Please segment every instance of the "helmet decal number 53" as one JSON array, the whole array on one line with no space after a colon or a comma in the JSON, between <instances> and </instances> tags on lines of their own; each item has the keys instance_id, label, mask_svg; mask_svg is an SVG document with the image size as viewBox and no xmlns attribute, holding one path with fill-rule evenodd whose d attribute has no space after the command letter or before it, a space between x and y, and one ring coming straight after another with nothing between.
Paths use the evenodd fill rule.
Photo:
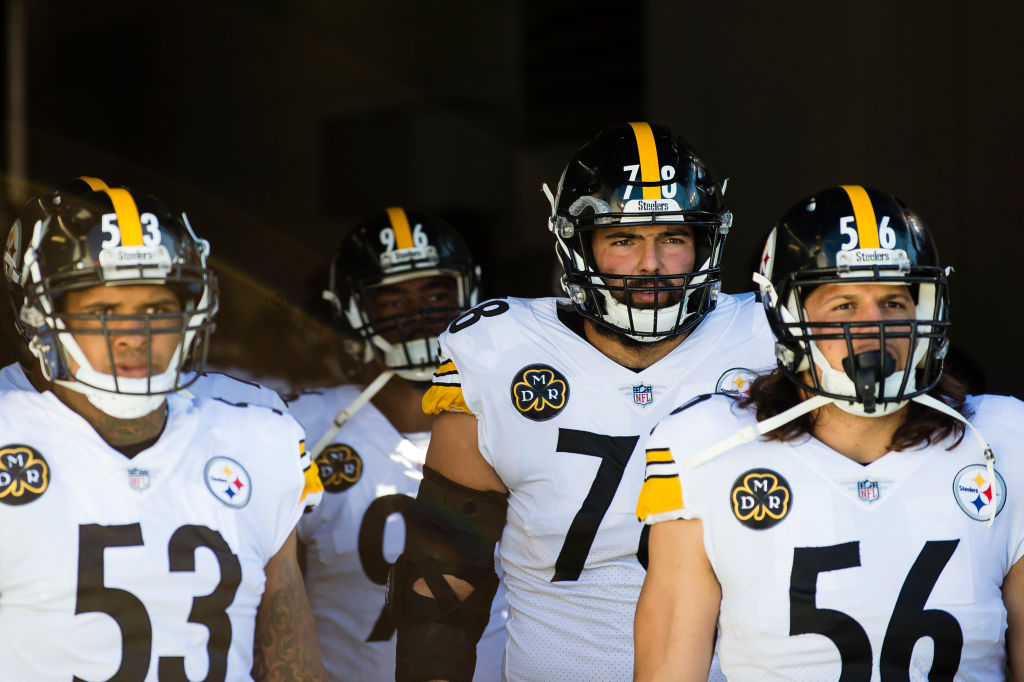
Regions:
<instances>
[{"instance_id":1,"label":"helmet decal number 53","mask_svg":"<svg viewBox=\"0 0 1024 682\"><path fill-rule=\"evenodd\" d=\"M101 248L106 249L121 246L121 232L118 225L116 213L102 214L101 223L101 229L108 237L101 242ZM142 237L145 246L158 246L161 242L161 234L159 228L159 221L155 214L148 212L140 213L140 223L144 231Z\"/></svg>"},{"instance_id":2,"label":"helmet decal number 53","mask_svg":"<svg viewBox=\"0 0 1024 682\"><path fill-rule=\"evenodd\" d=\"M857 227L853 226L854 220L854 216L845 216L840 218L839 226L840 233L847 239L841 245L841 250L851 250L859 247L859 236ZM878 226L878 231L879 245L885 249L891 249L895 248L896 242L896 235L895 231L889 224L889 216L883 216Z\"/></svg>"}]
</instances>

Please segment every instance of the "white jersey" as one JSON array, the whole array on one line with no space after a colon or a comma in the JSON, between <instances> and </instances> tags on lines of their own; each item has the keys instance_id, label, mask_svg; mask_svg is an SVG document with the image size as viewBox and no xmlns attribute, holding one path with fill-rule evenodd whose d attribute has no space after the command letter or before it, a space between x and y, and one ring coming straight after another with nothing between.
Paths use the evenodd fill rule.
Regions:
<instances>
[{"instance_id":1,"label":"white jersey","mask_svg":"<svg viewBox=\"0 0 1024 682\"><path fill-rule=\"evenodd\" d=\"M194 382L179 392L187 398L199 397L214 398L241 406L256 405L267 407L282 413L287 411L286 405L276 391L251 381L244 380L219 372L200 372ZM13 363L0 369L0 391L11 390L35 390L19 363Z\"/></svg>"},{"instance_id":2,"label":"white jersey","mask_svg":"<svg viewBox=\"0 0 1024 682\"><path fill-rule=\"evenodd\" d=\"M35 391L35 390L24 371L22 367L19 363L13 363L0 369L0 392L11 390L22 390Z\"/></svg>"},{"instance_id":3,"label":"white jersey","mask_svg":"<svg viewBox=\"0 0 1024 682\"><path fill-rule=\"evenodd\" d=\"M717 651L729 680L909 679L1004 680L1006 614L1000 589L1004 577L1024 551L1024 499L1012 484L1024 475L1024 461L1016 450L1024 439L1024 403L995 395L971 398L975 424L996 452L996 482L990 481L980 445L970 432L951 452L948 441L917 450L890 453L864 466L808 436L789 443L758 441L738 446L689 471L680 465L689 453L725 439L755 421L751 411L739 412L731 399L715 396L663 421L649 438L647 477L637 511L651 523L676 518L701 518L705 550L722 588ZM987 522L995 509L998 513L991 528Z\"/></svg>"},{"instance_id":4,"label":"white jersey","mask_svg":"<svg viewBox=\"0 0 1024 682\"><path fill-rule=\"evenodd\" d=\"M0 680L35 682L120 679L155 681L165 679L250 680L255 617L265 584L264 566L285 542L307 503L319 495L319 481L307 477L308 457L301 454L303 432L293 418L261 407L238 407L217 401L168 396L168 421L158 441L130 459L109 446L83 418L63 404L51 391L7 390L0 393L0 610Z\"/></svg>"},{"instance_id":5,"label":"white jersey","mask_svg":"<svg viewBox=\"0 0 1024 682\"><path fill-rule=\"evenodd\" d=\"M287 408L280 396L275 390L254 382L242 379L220 372L204 372L199 373L194 382L180 392L187 396L214 398L241 406L254 405L268 407L279 412L287 412Z\"/></svg>"},{"instance_id":6,"label":"white jersey","mask_svg":"<svg viewBox=\"0 0 1024 682\"><path fill-rule=\"evenodd\" d=\"M398 432L381 412L368 402L341 429L315 461L326 492L318 508L303 517L299 524L299 538L306 546L306 585L327 670L332 680L393 681L395 673L395 626L384 606L386 578L391 565L405 548L405 514L411 510L420 482L429 433L405 434ZM289 410L303 425L311 442L319 441L337 414L358 396L362 388L349 385L305 392L289 402ZM475 681L494 682L501 679L501 661L505 642L504 627L507 608L501 588L493 603L490 620L478 647Z\"/></svg>"},{"instance_id":7,"label":"white jersey","mask_svg":"<svg viewBox=\"0 0 1024 682\"><path fill-rule=\"evenodd\" d=\"M614 363L561 321L557 310L563 299L500 299L486 302L459 317L440 338L443 360L424 402L425 411L464 410L477 416L480 451L510 491L507 523L499 546L510 610L504 677L511 680L632 680L634 610L646 571L637 559L642 527L633 513L643 478L642 440L658 420L690 396L719 389L741 389L752 372L774 364L773 343L761 306L750 296L721 296L716 309L670 354L639 372Z\"/></svg>"}]
</instances>

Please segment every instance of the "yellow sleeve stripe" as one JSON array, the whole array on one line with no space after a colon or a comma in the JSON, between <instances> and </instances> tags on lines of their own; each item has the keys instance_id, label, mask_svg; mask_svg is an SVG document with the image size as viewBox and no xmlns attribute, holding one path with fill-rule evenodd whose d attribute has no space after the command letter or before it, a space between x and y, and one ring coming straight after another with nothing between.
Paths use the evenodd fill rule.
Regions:
<instances>
[{"instance_id":1,"label":"yellow sleeve stripe","mask_svg":"<svg viewBox=\"0 0 1024 682\"><path fill-rule=\"evenodd\" d=\"M457 369L453 361L447 361L438 367L433 376L438 377L457 373Z\"/></svg>"},{"instance_id":2,"label":"yellow sleeve stripe","mask_svg":"<svg viewBox=\"0 0 1024 682\"><path fill-rule=\"evenodd\" d=\"M319 468L315 465L309 465L304 472L304 486L300 501L304 501L308 495L312 494L323 493L324 489L319 474Z\"/></svg>"},{"instance_id":3,"label":"yellow sleeve stripe","mask_svg":"<svg viewBox=\"0 0 1024 682\"><path fill-rule=\"evenodd\" d=\"M843 185L840 187L844 189L850 199L854 213L854 218L858 232L859 248L879 248L880 244L876 219L872 203L866 191L862 186L852 185Z\"/></svg>"},{"instance_id":4,"label":"yellow sleeve stripe","mask_svg":"<svg viewBox=\"0 0 1024 682\"><path fill-rule=\"evenodd\" d=\"M665 448L661 449L646 449L646 460L647 464L662 463L669 463L674 461L673 457L669 449Z\"/></svg>"},{"instance_id":5,"label":"yellow sleeve stripe","mask_svg":"<svg viewBox=\"0 0 1024 682\"><path fill-rule=\"evenodd\" d=\"M428 388L422 399L422 409L425 414L434 415L448 411L453 412L472 413L465 402L460 386L436 385Z\"/></svg>"},{"instance_id":6,"label":"yellow sleeve stripe","mask_svg":"<svg viewBox=\"0 0 1024 682\"><path fill-rule=\"evenodd\" d=\"M637 142L640 164L640 180L645 183L658 183L661 179L661 173L654 136L649 123L643 122L632 122L628 124L632 127ZM645 185L642 189L644 200L656 200L662 198L660 185Z\"/></svg>"},{"instance_id":7,"label":"yellow sleeve stripe","mask_svg":"<svg viewBox=\"0 0 1024 682\"><path fill-rule=\"evenodd\" d=\"M412 248L414 244L408 218L404 209L400 207L389 207L385 209L388 216L395 236L395 246L396 250Z\"/></svg>"},{"instance_id":8,"label":"yellow sleeve stripe","mask_svg":"<svg viewBox=\"0 0 1024 682\"><path fill-rule=\"evenodd\" d=\"M110 198L114 208L121 237L121 246L143 246L141 220L137 207L133 198L129 192L122 188L108 188L103 190Z\"/></svg>"},{"instance_id":9,"label":"yellow sleeve stripe","mask_svg":"<svg viewBox=\"0 0 1024 682\"><path fill-rule=\"evenodd\" d=\"M637 518L641 521L645 521L648 516L681 509L683 508L681 486L678 476L666 477L648 478L643 484L638 501L636 511Z\"/></svg>"}]
</instances>

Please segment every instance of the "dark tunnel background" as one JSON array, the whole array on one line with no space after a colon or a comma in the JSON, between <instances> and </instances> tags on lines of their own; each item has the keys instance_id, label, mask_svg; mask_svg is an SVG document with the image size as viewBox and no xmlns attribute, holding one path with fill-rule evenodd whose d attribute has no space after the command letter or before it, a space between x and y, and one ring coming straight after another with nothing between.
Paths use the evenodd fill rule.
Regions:
<instances>
[{"instance_id":1,"label":"dark tunnel background","mask_svg":"<svg viewBox=\"0 0 1024 682\"><path fill-rule=\"evenodd\" d=\"M1019 42L1024 6L1007 3L932 2L640 2L509 0L475 3L196 0L137 2L112 0L82 9L60 0L9 0L3 26L7 65L4 101L5 227L26 195L67 178L87 173L152 194L188 212L198 232L210 240L224 295L223 311L210 353L216 364L292 385L332 383L347 370L320 295L335 243L361 214L396 203L419 207L443 216L462 231L484 269L485 294L533 296L553 293L555 261L541 182L554 186L571 152L603 126L641 118L668 125L702 152L717 177L730 179L726 199L736 218L726 249L725 290L746 291L767 230L788 206L813 191L832 184L864 184L895 193L916 210L935 234L943 260L957 270L951 279L954 359L978 390L1015 394L1024 374L1016 355L1022 327L1015 302L1024 247L1020 163L1024 149L1024 66ZM0 359L15 358L9 339Z\"/></svg>"}]
</instances>

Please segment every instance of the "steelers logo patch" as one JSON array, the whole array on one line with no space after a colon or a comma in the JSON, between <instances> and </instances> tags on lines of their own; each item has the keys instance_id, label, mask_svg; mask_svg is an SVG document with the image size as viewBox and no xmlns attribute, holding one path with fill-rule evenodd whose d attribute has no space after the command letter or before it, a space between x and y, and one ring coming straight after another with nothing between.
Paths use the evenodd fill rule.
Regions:
<instances>
[{"instance_id":1,"label":"steelers logo patch","mask_svg":"<svg viewBox=\"0 0 1024 682\"><path fill-rule=\"evenodd\" d=\"M236 461L226 457L217 456L209 460L205 469L205 479L207 487L216 498L226 505L233 508L241 508L246 506L251 496L251 480L247 471Z\"/></svg>"},{"instance_id":2,"label":"steelers logo patch","mask_svg":"<svg viewBox=\"0 0 1024 682\"><path fill-rule=\"evenodd\" d=\"M523 368L516 374L511 386L511 401L516 410L525 417L534 421L545 421L554 417L562 411L566 405L569 397L569 385L564 375L550 366L535 364Z\"/></svg>"},{"instance_id":3,"label":"steelers logo patch","mask_svg":"<svg viewBox=\"0 0 1024 682\"><path fill-rule=\"evenodd\" d=\"M750 385L758 375L751 370L738 367L732 368L723 373L717 382L716 387L716 392L732 395L749 395Z\"/></svg>"},{"instance_id":4,"label":"steelers logo patch","mask_svg":"<svg viewBox=\"0 0 1024 682\"><path fill-rule=\"evenodd\" d=\"M335 443L327 446L315 460L319 475L325 491L331 493L344 492L361 479L363 464L361 458L355 450L348 445Z\"/></svg>"},{"instance_id":5,"label":"steelers logo patch","mask_svg":"<svg viewBox=\"0 0 1024 682\"><path fill-rule=\"evenodd\" d=\"M754 469L741 474L733 484L731 492L731 503L734 515L743 525L756 530L767 529L779 523L790 511L792 504L791 488L786 480L778 473L767 469Z\"/></svg>"},{"instance_id":6,"label":"steelers logo patch","mask_svg":"<svg viewBox=\"0 0 1024 682\"><path fill-rule=\"evenodd\" d=\"M39 498L48 488L50 481L50 473L49 466L42 454L27 445L8 445L0 449L0 503L15 506L26 504Z\"/></svg>"},{"instance_id":7,"label":"steelers logo patch","mask_svg":"<svg viewBox=\"0 0 1024 682\"><path fill-rule=\"evenodd\" d=\"M972 464L960 470L954 478L953 487L954 497L961 510L971 518L978 521L988 521L992 514L994 504L997 515L1004 507L1006 496L1006 486L1001 474L994 470L995 478L994 482L990 480L986 466L979 464Z\"/></svg>"}]
</instances>

